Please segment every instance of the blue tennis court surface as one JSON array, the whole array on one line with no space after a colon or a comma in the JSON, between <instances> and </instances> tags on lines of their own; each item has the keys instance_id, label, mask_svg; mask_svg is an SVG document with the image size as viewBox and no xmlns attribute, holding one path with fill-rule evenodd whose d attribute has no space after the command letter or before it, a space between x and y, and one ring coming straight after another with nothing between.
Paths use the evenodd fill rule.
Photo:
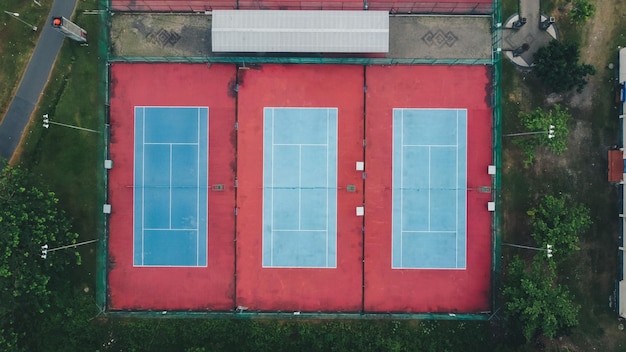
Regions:
<instances>
[{"instance_id":1,"label":"blue tennis court surface","mask_svg":"<svg viewBox=\"0 0 626 352\"><path fill-rule=\"evenodd\" d=\"M208 107L135 107L134 170L134 266L207 266L207 246L208 124Z\"/></svg>"},{"instance_id":2,"label":"blue tennis court surface","mask_svg":"<svg viewBox=\"0 0 626 352\"><path fill-rule=\"evenodd\" d=\"M262 262L264 267L331 268L336 267L337 187L337 108L264 108L263 204L263 245Z\"/></svg>"},{"instance_id":3,"label":"blue tennis court surface","mask_svg":"<svg viewBox=\"0 0 626 352\"><path fill-rule=\"evenodd\" d=\"M392 223L392 267L408 269L464 269L466 265L466 212L467 114L466 110L452 109L393 109L393 162L392 171L393 183L392 196L393 200Z\"/></svg>"}]
</instances>

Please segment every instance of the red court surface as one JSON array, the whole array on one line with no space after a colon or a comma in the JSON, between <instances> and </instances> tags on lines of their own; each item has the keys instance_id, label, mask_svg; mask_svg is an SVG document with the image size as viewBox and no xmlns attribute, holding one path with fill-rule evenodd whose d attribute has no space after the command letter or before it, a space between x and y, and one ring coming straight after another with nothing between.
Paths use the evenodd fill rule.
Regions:
<instances>
[{"instance_id":1,"label":"red court surface","mask_svg":"<svg viewBox=\"0 0 626 352\"><path fill-rule=\"evenodd\" d=\"M488 68L484 66L426 66L260 65L254 68L237 70L235 65L175 64L112 64L111 69L111 130L110 157L115 164L109 175L109 201L112 205L109 230L108 309L113 310L156 310L231 311L239 305L253 311L354 312L443 312L476 313L490 310L491 234L491 214L486 210L492 194L478 192L479 187L492 185L486 169L492 161L492 114L488 103L491 90ZM133 267L133 110L134 106L209 106L209 185L225 184L225 191L210 191L208 195L208 267ZM444 108L467 109L467 264L465 270L391 269L392 183L392 108ZM263 111L265 107L334 107L338 108L337 227L337 268L262 268L263 200ZM366 180L355 168L355 162L365 160ZM365 217L356 216L355 207L362 205L365 196ZM347 192L347 185L356 185L356 192ZM367 142L364 159L363 137Z\"/></svg>"},{"instance_id":2,"label":"red court surface","mask_svg":"<svg viewBox=\"0 0 626 352\"><path fill-rule=\"evenodd\" d=\"M491 216L487 209L487 202L491 200L491 193L479 193L476 187L491 186L491 176L486 172L492 160L492 113L487 103L491 92L489 75L485 66L425 66L367 66L366 125L367 145L366 149L365 218L365 284L364 305L365 311L380 312L480 312L490 310L491 228ZM468 110L467 151L467 264L465 270L435 270L391 269L392 169L392 108L464 108Z\"/></svg>"},{"instance_id":3,"label":"red court surface","mask_svg":"<svg viewBox=\"0 0 626 352\"><path fill-rule=\"evenodd\" d=\"M231 9L254 10L268 9L273 10L364 10L366 2L368 10L381 10L393 13L490 13L492 9L492 0L486 0L399 0L326 0L314 1L292 0L168 0L111 0L111 8L116 11L139 11L162 12L178 11L185 12L210 11L217 9Z\"/></svg>"},{"instance_id":4,"label":"red court surface","mask_svg":"<svg viewBox=\"0 0 626 352\"><path fill-rule=\"evenodd\" d=\"M418 1L416 0L412 1L402 0L398 1L394 0L367 0L368 10L380 10L389 11L392 13L432 13L455 14L478 13L483 14L492 12L492 0L456 0Z\"/></svg>"},{"instance_id":5,"label":"red court surface","mask_svg":"<svg viewBox=\"0 0 626 352\"><path fill-rule=\"evenodd\" d=\"M362 141L363 137L364 71L363 66L311 65L262 65L259 69L240 70L240 78L238 102L238 121L239 125L237 159L238 188L237 195L237 304L253 310L272 311L360 311L362 302L362 218L355 215L355 207L363 203L362 173L355 170L355 161L362 160L363 154ZM337 180L339 189L337 195L337 267L321 269L262 268L263 125L263 107L338 107L338 170ZM349 184L356 184L356 192L347 192L345 187Z\"/></svg>"},{"instance_id":6,"label":"red court surface","mask_svg":"<svg viewBox=\"0 0 626 352\"><path fill-rule=\"evenodd\" d=\"M134 11L157 12L169 12L173 11L186 12L209 11L216 9L228 9L232 10L237 8L237 0L111 0L111 9L115 11Z\"/></svg>"},{"instance_id":7,"label":"red court surface","mask_svg":"<svg viewBox=\"0 0 626 352\"><path fill-rule=\"evenodd\" d=\"M183 64L112 64L110 88L110 119L111 129L110 158L115 163L109 174L109 201L112 206L112 212L109 219L108 258L108 308L112 310L231 310L234 305L234 218L235 196L234 184L235 150L235 100L230 92L234 86L235 66L228 65ZM225 191L208 191L208 267L133 267L133 154L134 106L209 106L209 162L208 185L225 184Z\"/></svg>"}]
</instances>

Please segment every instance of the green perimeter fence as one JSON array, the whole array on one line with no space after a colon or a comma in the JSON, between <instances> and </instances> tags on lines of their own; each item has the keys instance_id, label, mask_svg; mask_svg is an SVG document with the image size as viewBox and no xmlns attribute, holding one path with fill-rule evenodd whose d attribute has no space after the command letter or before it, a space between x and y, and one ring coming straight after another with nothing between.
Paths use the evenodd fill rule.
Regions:
<instances>
[{"instance_id":1,"label":"green perimeter fence","mask_svg":"<svg viewBox=\"0 0 626 352\"><path fill-rule=\"evenodd\" d=\"M492 180L492 196L497 208L492 217L492 311L498 306L501 271L500 253L501 235L501 158L502 150L501 135L502 127L501 104L501 51L497 49L501 44L501 7L500 0L493 0L492 23L492 59L422 59L362 58L292 57L244 57L240 56L224 57L111 57L109 52L110 44L110 0L99 0L100 18L99 46L100 70L99 86L103 108L99 110L100 123L104 124L102 163L109 158L110 127L109 122L109 90L110 74L109 65L116 62L139 63L233 63L243 66L267 63L286 64L340 64L363 65L419 64L440 65L489 65L492 69L492 91L491 102L493 114L493 162L497 171ZM421 314L409 313L325 312L253 312L232 310L227 312L151 311L110 311L106 313L129 317L162 317L181 318L202 317L223 318L318 319L428 319L451 320L489 320L498 312L467 313L425 313ZM107 304L108 243L108 215L100 213L99 245L97 255L97 305L104 308ZM103 180L99 199L103 205L108 203L108 171L103 168Z\"/></svg>"},{"instance_id":2,"label":"green perimeter fence","mask_svg":"<svg viewBox=\"0 0 626 352\"><path fill-rule=\"evenodd\" d=\"M140 63L230 63L242 65L271 64L330 64L353 65L392 65L396 64L411 65L420 64L443 65L491 65L492 59L435 59L419 58L415 59L393 58L340 58L318 57L275 57L239 56L225 57L221 56L201 57L174 57L117 56L109 58L109 62Z\"/></svg>"},{"instance_id":3,"label":"green perimeter fence","mask_svg":"<svg viewBox=\"0 0 626 352\"><path fill-rule=\"evenodd\" d=\"M502 211L501 188L502 154L502 72L501 62L502 54L501 48L502 34L502 25L501 0L493 0L492 23L492 98L493 130L492 134L493 162L496 168L496 173L492 180L492 199L496 205L492 217L492 309L496 315L499 304L499 299L498 292L500 292L501 282L501 239Z\"/></svg>"},{"instance_id":4,"label":"green perimeter fence","mask_svg":"<svg viewBox=\"0 0 626 352\"><path fill-rule=\"evenodd\" d=\"M104 166L104 161L109 159L110 126L109 121L109 49L110 18L109 5L109 0L98 0L98 7L100 11L98 39L99 75L98 80L99 100L102 104L98 111L98 115L99 123L104 126L101 142L100 167L102 167L101 180L99 180L98 197L99 204L103 205L108 204L108 171ZM98 244L96 255L96 304L103 309L106 307L107 289L107 279L108 237L108 217L102 208L98 215Z\"/></svg>"}]
</instances>

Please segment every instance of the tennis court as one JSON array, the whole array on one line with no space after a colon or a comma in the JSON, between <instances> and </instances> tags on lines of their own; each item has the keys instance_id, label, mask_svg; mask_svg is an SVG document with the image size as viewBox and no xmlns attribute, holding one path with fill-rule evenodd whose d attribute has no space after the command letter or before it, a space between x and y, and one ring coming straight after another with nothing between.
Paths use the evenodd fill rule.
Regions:
<instances>
[{"instance_id":1,"label":"tennis court","mask_svg":"<svg viewBox=\"0 0 626 352\"><path fill-rule=\"evenodd\" d=\"M336 267L336 261L337 137L337 108L264 108L264 163L263 167L264 181L263 208L263 267L321 268Z\"/></svg>"},{"instance_id":2,"label":"tennis court","mask_svg":"<svg viewBox=\"0 0 626 352\"><path fill-rule=\"evenodd\" d=\"M359 311L362 300L362 217L355 216L355 207L363 204L362 174L354 169L354 161L363 159L363 67L343 65L268 65L259 68L239 71L237 162L237 195L236 302L252 310L273 311ZM347 184L356 186L353 192L346 191Z\"/></svg>"},{"instance_id":3,"label":"tennis court","mask_svg":"<svg viewBox=\"0 0 626 352\"><path fill-rule=\"evenodd\" d=\"M463 312L488 310L490 301L491 229L491 215L486 206L493 195L476 190L492 185L488 167L492 162L492 115L484 92L489 92L489 78L487 68L478 66L398 65L367 67L366 120L365 190L364 243L364 310L380 312L399 311L433 312L450 311Z\"/></svg>"},{"instance_id":4,"label":"tennis court","mask_svg":"<svg viewBox=\"0 0 626 352\"><path fill-rule=\"evenodd\" d=\"M465 269L466 211L466 147L467 111L459 109L393 109L393 224L392 265L394 269Z\"/></svg>"},{"instance_id":5,"label":"tennis court","mask_svg":"<svg viewBox=\"0 0 626 352\"><path fill-rule=\"evenodd\" d=\"M228 87L235 78L236 68L230 65L121 64L111 64L110 155L113 165L109 173L108 194L112 209L109 219L108 252L108 306L114 310L141 310L152 309L175 310L230 310L235 303L233 296L234 285L235 191L235 100L229 93Z\"/></svg>"},{"instance_id":6,"label":"tennis court","mask_svg":"<svg viewBox=\"0 0 626 352\"><path fill-rule=\"evenodd\" d=\"M135 107L134 171L134 266L207 266L207 227L208 135L208 107Z\"/></svg>"},{"instance_id":7,"label":"tennis court","mask_svg":"<svg viewBox=\"0 0 626 352\"><path fill-rule=\"evenodd\" d=\"M112 64L111 123L111 156L115 166L109 171L110 204L108 307L113 310L235 311L241 306L252 312L481 312L490 309L491 219L487 206L492 194L473 191L491 185L491 110L485 98L490 79L485 66L397 65L388 66L263 64L250 70L227 64Z\"/></svg>"}]
</instances>

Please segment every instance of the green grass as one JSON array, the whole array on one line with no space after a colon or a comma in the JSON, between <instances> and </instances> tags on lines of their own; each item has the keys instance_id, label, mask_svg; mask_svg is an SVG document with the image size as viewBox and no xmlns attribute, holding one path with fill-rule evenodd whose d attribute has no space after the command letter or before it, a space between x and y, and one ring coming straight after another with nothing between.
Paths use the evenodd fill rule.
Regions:
<instances>
[{"instance_id":1,"label":"green grass","mask_svg":"<svg viewBox=\"0 0 626 352\"><path fill-rule=\"evenodd\" d=\"M35 5L33 1L17 0L0 0L0 55L1 59L0 70L0 121L2 120L8 108L11 99L15 93L20 82L24 71L29 61L42 30L33 31L29 26L6 14L4 11L19 13L19 18L30 24L34 25L41 28L45 25L45 21L51 5L51 1L41 1L42 7Z\"/></svg>"},{"instance_id":2,"label":"green grass","mask_svg":"<svg viewBox=\"0 0 626 352\"><path fill-rule=\"evenodd\" d=\"M51 124L48 129L43 128L40 117L47 113L52 121L98 130L102 127L98 123L98 107L103 106L98 100L98 67L97 46L95 42L89 46L82 46L66 38L55 65L52 75L43 95L34 119L29 128L20 152L19 163L30 170L41 179L44 184L57 194L62 208L74 219L74 230L80 234L79 241L89 240L97 238L97 216L101 206L98 202L98 185L102 182L99 175L103 168L100 163L102 135ZM83 262L79 283L93 289L92 276L95 270L94 244L80 249ZM84 28L95 37L99 17L91 15L79 15L73 20ZM96 1L80 1L81 8L94 8Z\"/></svg>"},{"instance_id":3,"label":"green grass","mask_svg":"<svg viewBox=\"0 0 626 352\"><path fill-rule=\"evenodd\" d=\"M521 0L502 0L501 2L502 20L503 22L512 15L518 12L519 10L519 1Z\"/></svg>"},{"instance_id":4,"label":"green grass","mask_svg":"<svg viewBox=\"0 0 626 352\"><path fill-rule=\"evenodd\" d=\"M606 68L609 61L616 63L616 49L618 45L626 46L626 27L621 26L616 33L606 33L613 36L610 46L603 49L603 55L608 61L589 63L597 67L596 77L601 82L594 94L591 113L572 108L573 124L579 121L589 124L591 133L581 152L568 157L569 163L567 168L553 168L539 176L533 171L519 167L519 152L515 146L505 140L505 165L513 165L503 173L503 195L505 211L505 224L509 224L510 233L504 233L505 240L525 242L529 236L519 229L519 221L524 218L523 212L530 207L537 196L549 192L562 192L571 194L575 200L581 202L590 208L594 223L592 229L581 237L581 250L572 255L559 268L559 281L567 286L574 293L576 303L580 305L579 326L571 331L571 340L582 350L590 350L592 346L600 350L610 350L616 348L607 336L613 334L610 329L616 330L616 314L608 308L608 297L612 293L617 275L616 237L618 224L617 189L606 181L606 149L617 141L617 111L614 104L615 72ZM504 63L503 98L504 132L514 132L517 127L514 117L519 110L546 106L546 92L531 75L526 77L512 66ZM585 31L569 22L566 16L557 22L561 38L580 42ZM563 4L564 0L543 1L542 9L547 13ZM625 341L626 336L617 334ZM514 99L522 100L519 105Z\"/></svg>"},{"instance_id":5,"label":"green grass","mask_svg":"<svg viewBox=\"0 0 626 352\"><path fill-rule=\"evenodd\" d=\"M550 13L564 2L565 1L557 0L541 0L540 8L541 8L542 13L546 14Z\"/></svg>"},{"instance_id":6,"label":"green grass","mask_svg":"<svg viewBox=\"0 0 626 352\"><path fill-rule=\"evenodd\" d=\"M395 321L333 321L311 322L237 320L175 319L115 319L110 319L108 328L114 341L111 346L111 350L164 351L201 351L343 351L495 351L495 346L490 338L489 323L483 322L478 323L425 321L419 322ZM474 341L479 342L468 346L466 341Z\"/></svg>"},{"instance_id":7,"label":"green grass","mask_svg":"<svg viewBox=\"0 0 626 352\"><path fill-rule=\"evenodd\" d=\"M584 33L581 30L581 23L575 23L570 20L569 12L565 9L569 2L568 0L542 0L541 6L543 14L554 16L557 18L557 27L561 40L570 40L580 42Z\"/></svg>"}]
</instances>

